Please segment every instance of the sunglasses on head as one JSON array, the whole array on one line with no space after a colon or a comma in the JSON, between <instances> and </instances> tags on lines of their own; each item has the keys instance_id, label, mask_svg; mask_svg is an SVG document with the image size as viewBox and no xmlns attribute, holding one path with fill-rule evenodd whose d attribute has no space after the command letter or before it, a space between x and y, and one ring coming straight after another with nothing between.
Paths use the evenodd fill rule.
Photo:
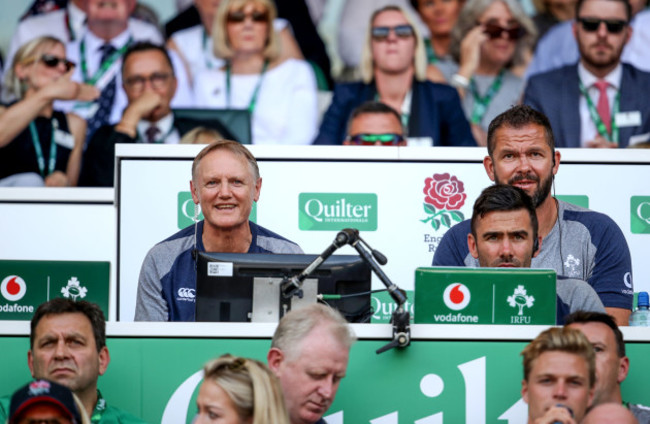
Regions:
<instances>
[{"instance_id":1,"label":"sunglasses on head","mask_svg":"<svg viewBox=\"0 0 650 424\"><path fill-rule=\"evenodd\" d=\"M593 32L597 31L601 23L605 23L608 32L614 34L619 33L626 27L628 23L622 20L607 20L595 18L578 18L578 20L581 24L583 29L588 32Z\"/></svg>"},{"instance_id":2,"label":"sunglasses on head","mask_svg":"<svg viewBox=\"0 0 650 424\"><path fill-rule=\"evenodd\" d=\"M239 23L244 22L247 17L251 19L254 22L261 23L265 23L269 21L269 15L268 11L255 11L247 14L241 10L239 11L232 11L228 13L227 18L227 23Z\"/></svg>"},{"instance_id":3,"label":"sunglasses on head","mask_svg":"<svg viewBox=\"0 0 650 424\"><path fill-rule=\"evenodd\" d=\"M349 136L348 140L357 145L374 145L379 142L383 145L397 145L404 140L403 136L399 134L392 133L378 134L367 134L363 133Z\"/></svg>"},{"instance_id":4,"label":"sunglasses on head","mask_svg":"<svg viewBox=\"0 0 650 424\"><path fill-rule=\"evenodd\" d=\"M509 28L505 28L497 24L491 23L485 23L484 26L484 32L490 39L494 39L501 38L503 33L505 32L510 40L517 40L523 37L527 32L520 26L516 26Z\"/></svg>"},{"instance_id":5,"label":"sunglasses on head","mask_svg":"<svg viewBox=\"0 0 650 424\"><path fill-rule=\"evenodd\" d=\"M391 30L393 30L398 38L408 38L414 36L414 31L412 25L405 24L392 27L384 26L380 26L372 27L371 32L372 39L376 41L382 41L387 39L389 35Z\"/></svg>"}]
</instances>

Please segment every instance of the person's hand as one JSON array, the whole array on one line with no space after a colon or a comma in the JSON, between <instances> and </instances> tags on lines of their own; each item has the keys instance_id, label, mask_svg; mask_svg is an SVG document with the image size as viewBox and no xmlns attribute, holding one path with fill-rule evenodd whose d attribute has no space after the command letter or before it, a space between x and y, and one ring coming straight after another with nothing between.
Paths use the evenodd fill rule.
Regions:
<instances>
[{"instance_id":1,"label":"person's hand","mask_svg":"<svg viewBox=\"0 0 650 424\"><path fill-rule=\"evenodd\" d=\"M141 96L129 104L123 114L122 118L115 128L115 130L126 134L132 137L136 137L136 128L138 123L153 112L157 107L161 106L163 102L163 98L154 91L145 91Z\"/></svg>"},{"instance_id":2,"label":"person's hand","mask_svg":"<svg viewBox=\"0 0 650 424\"><path fill-rule=\"evenodd\" d=\"M95 87L91 85L79 83L71 80L73 69L71 69L63 75L44 87L42 89L45 95L52 100L69 100L90 101L96 99L100 94L99 90Z\"/></svg>"},{"instance_id":3,"label":"person's hand","mask_svg":"<svg viewBox=\"0 0 650 424\"><path fill-rule=\"evenodd\" d=\"M58 171L54 171L44 179L45 186L50 187L64 187L68 186L68 179L65 173Z\"/></svg>"},{"instance_id":4,"label":"person's hand","mask_svg":"<svg viewBox=\"0 0 650 424\"><path fill-rule=\"evenodd\" d=\"M162 104L163 99L160 95L153 91L146 91L138 98L131 103L129 105L123 114L133 118L137 122L147 116Z\"/></svg>"},{"instance_id":5,"label":"person's hand","mask_svg":"<svg viewBox=\"0 0 650 424\"><path fill-rule=\"evenodd\" d=\"M568 407L561 405L556 405L548 409L542 417L539 417L533 421L533 424L553 424L557 423L568 424L577 424L573 417L572 411Z\"/></svg>"},{"instance_id":6,"label":"person's hand","mask_svg":"<svg viewBox=\"0 0 650 424\"><path fill-rule=\"evenodd\" d=\"M481 45L489 38L484 32L484 28L482 25L478 25L468 32L461 42L460 49L460 64L458 74L470 79L478 67L480 59L480 51Z\"/></svg>"},{"instance_id":7,"label":"person's hand","mask_svg":"<svg viewBox=\"0 0 650 424\"><path fill-rule=\"evenodd\" d=\"M586 147L593 148L617 148L619 144L611 142L610 142L600 135L597 135L593 140L586 143Z\"/></svg>"}]
</instances>

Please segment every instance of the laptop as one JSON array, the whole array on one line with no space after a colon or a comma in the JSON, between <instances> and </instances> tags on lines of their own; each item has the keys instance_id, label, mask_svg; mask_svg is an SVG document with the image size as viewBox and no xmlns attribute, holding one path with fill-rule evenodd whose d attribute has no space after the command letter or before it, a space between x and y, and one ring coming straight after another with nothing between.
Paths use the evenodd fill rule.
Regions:
<instances>
[{"instance_id":1,"label":"laptop","mask_svg":"<svg viewBox=\"0 0 650 424\"><path fill-rule=\"evenodd\" d=\"M551 325L556 325L556 271L548 269L506 268L424 267L415 270L414 323L461 324Z\"/></svg>"}]
</instances>

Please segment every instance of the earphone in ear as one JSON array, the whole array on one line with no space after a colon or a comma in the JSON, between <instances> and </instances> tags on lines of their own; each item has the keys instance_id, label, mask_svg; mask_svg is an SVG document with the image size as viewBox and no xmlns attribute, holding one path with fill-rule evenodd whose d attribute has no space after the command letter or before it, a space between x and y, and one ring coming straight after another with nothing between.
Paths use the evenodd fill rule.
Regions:
<instances>
[{"instance_id":1,"label":"earphone in ear","mask_svg":"<svg viewBox=\"0 0 650 424\"><path fill-rule=\"evenodd\" d=\"M535 238L533 244L533 254L535 254L539 249L539 239L537 238Z\"/></svg>"}]
</instances>

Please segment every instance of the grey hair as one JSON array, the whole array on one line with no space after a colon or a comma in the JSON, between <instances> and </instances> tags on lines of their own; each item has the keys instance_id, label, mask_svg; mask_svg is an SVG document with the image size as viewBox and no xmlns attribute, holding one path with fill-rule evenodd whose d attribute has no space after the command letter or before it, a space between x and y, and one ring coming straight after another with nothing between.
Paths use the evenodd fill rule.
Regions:
<instances>
[{"instance_id":1,"label":"grey hair","mask_svg":"<svg viewBox=\"0 0 650 424\"><path fill-rule=\"evenodd\" d=\"M65 44L60 40L54 37L48 36L41 36L27 42L21 46L16 52L5 76L3 98L22 99L27 89L26 85L20 80L16 74L15 69L17 65L22 64L31 59L42 49L48 46L59 44L65 47Z\"/></svg>"},{"instance_id":2,"label":"grey hair","mask_svg":"<svg viewBox=\"0 0 650 424\"><path fill-rule=\"evenodd\" d=\"M293 360L299 355L302 345L301 341L317 326L327 326L330 333L348 351L356 340L356 338L345 318L336 310L328 306L320 304L312 304L305 307L293 310L288 313L281 319L273 337L271 347L281 350L289 360Z\"/></svg>"},{"instance_id":3,"label":"grey hair","mask_svg":"<svg viewBox=\"0 0 650 424\"><path fill-rule=\"evenodd\" d=\"M408 11L398 6L393 5L389 5L375 11L372 15L368 23L365 43L363 47L361 61L359 66L362 78L365 83L370 83L374 77L374 61L372 51L372 39L371 35L373 22L378 15L386 11L396 11L401 13L414 31L415 42L414 63L415 79L419 81L425 81L427 78L426 74L427 70L427 59L423 40L418 26L415 20Z\"/></svg>"},{"instance_id":4,"label":"grey hair","mask_svg":"<svg viewBox=\"0 0 650 424\"><path fill-rule=\"evenodd\" d=\"M479 17L495 2L500 1L504 3L509 10L513 17L526 32L524 36L516 42L516 46L513 58L508 66L518 65L524 63L526 49L533 46L537 35L537 30L533 22L525 12L520 4L517 0L468 0L462 9L457 22L452 30L450 52L456 62L460 62L460 46L462 41L470 30L476 27Z\"/></svg>"}]
</instances>

